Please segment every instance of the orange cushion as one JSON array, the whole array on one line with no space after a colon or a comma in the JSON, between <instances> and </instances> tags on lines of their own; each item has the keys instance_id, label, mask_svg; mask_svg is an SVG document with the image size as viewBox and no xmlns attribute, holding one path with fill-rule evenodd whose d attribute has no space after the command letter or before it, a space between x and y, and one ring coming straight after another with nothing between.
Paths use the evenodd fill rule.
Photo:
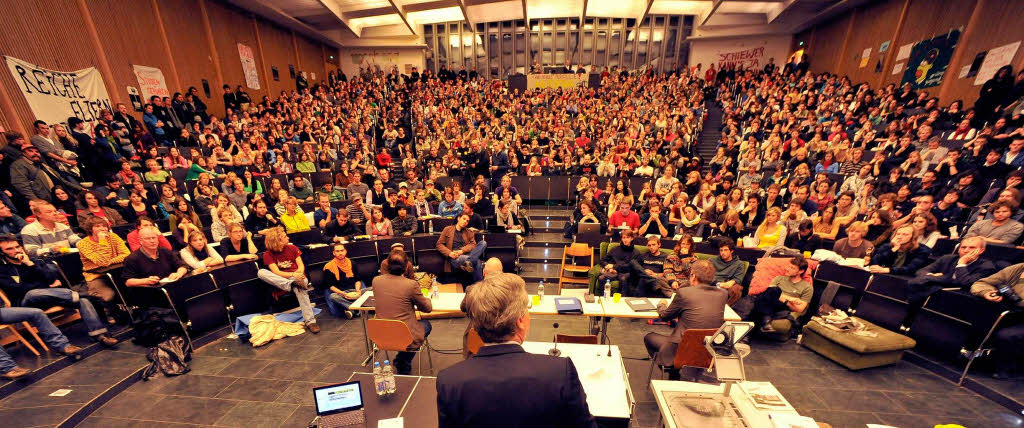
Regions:
<instances>
[{"instance_id":1,"label":"orange cushion","mask_svg":"<svg viewBox=\"0 0 1024 428\"><path fill-rule=\"evenodd\" d=\"M766 290L773 279L778 276L784 275L786 267L790 262L791 258L787 257L763 257L758 260L752 277L749 286L749 290L748 294L753 295L759 294ZM811 274L817 266L818 262L808 258L808 268L804 275L804 280L813 285Z\"/></svg>"}]
</instances>

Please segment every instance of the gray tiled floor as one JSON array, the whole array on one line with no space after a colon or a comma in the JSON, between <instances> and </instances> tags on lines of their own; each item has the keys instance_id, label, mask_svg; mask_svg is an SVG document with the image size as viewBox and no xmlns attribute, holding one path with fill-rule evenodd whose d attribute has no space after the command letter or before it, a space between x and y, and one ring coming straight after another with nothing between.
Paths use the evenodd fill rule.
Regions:
<instances>
[{"instance_id":1,"label":"gray tiled floor","mask_svg":"<svg viewBox=\"0 0 1024 428\"><path fill-rule=\"evenodd\" d=\"M305 426L314 415L309 396L310 389L317 384L345 381L352 372L367 370L358 365L365 353L359 320L320 319L324 331L319 335L305 334L253 349L250 345L226 337L195 352L192 374L171 378L158 377L148 382L139 382L103 406L79 426L128 427L157 426L271 426L290 427ZM851 372L793 343L755 342L748 362L748 376L753 380L771 380L801 413L829 423L835 428L862 427L867 423L883 423L906 428L931 427L939 423L957 423L969 427L1017 427L1022 421L999 406L905 361L890 367ZM640 321L612 320L609 336L621 349L632 389L637 399L632 427L651 428L658 422L658 410L646 381L649 365L641 337L649 331L667 331L666 326L650 326ZM433 319L432 347L440 351L460 348L465 319ZM587 321L562 317L535 317L528 339L549 341L555 331L551 322L559 322L558 332L585 333ZM432 353L436 370L458 363L462 356ZM27 409L11 409L1 402L0 418L19 417ZM38 426L49 423L45 415L34 415L30 421Z\"/></svg>"}]
</instances>

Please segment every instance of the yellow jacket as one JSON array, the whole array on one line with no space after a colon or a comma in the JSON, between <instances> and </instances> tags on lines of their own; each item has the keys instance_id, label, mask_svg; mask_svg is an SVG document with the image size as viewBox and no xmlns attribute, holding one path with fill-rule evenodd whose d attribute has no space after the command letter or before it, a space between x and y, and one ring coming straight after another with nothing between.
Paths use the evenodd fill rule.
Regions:
<instances>
[{"instance_id":1,"label":"yellow jacket","mask_svg":"<svg viewBox=\"0 0 1024 428\"><path fill-rule=\"evenodd\" d=\"M249 341L254 347L258 347L268 343L274 340L281 339L285 337L295 336L305 333L304 324L283 322L276 320L273 315L260 315L252 318L249 324L249 331L251 335Z\"/></svg>"}]
</instances>

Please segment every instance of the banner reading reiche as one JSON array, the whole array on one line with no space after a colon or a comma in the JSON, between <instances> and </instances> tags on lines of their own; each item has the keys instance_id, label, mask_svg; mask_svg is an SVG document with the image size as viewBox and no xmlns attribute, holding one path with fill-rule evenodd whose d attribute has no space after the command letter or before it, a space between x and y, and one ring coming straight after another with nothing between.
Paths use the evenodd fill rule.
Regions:
<instances>
[{"instance_id":1,"label":"banner reading reiche","mask_svg":"<svg viewBox=\"0 0 1024 428\"><path fill-rule=\"evenodd\" d=\"M19 90L28 103L36 119L42 120L48 123L65 123L69 117L77 117L86 122L92 122L99 119L99 112L103 109L111 109L110 98L98 70L94 67L69 72L49 70L13 57L5 56L6 62Z\"/></svg>"}]
</instances>

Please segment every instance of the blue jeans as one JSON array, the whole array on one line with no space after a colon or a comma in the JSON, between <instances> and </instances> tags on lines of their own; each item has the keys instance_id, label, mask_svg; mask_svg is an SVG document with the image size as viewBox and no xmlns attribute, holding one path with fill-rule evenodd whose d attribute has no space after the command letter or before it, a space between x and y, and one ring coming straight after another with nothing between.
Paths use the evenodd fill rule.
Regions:
<instances>
[{"instance_id":1,"label":"blue jeans","mask_svg":"<svg viewBox=\"0 0 1024 428\"><path fill-rule=\"evenodd\" d=\"M22 301L22 306L31 307L47 307L55 305L77 307L86 326L89 332L89 336L96 336L107 333L104 321L100 319L95 309L89 300L81 298L79 293L67 288L41 288L31 290L25 295Z\"/></svg>"},{"instance_id":2,"label":"blue jeans","mask_svg":"<svg viewBox=\"0 0 1024 428\"><path fill-rule=\"evenodd\" d=\"M479 241L471 251L456 258L451 260L450 262L453 269L460 269L463 264L468 261L472 264L474 269L473 274L474 283L483 280L481 258L487 246L486 241Z\"/></svg>"},{"instance_id":3,"label":"blue jeans","mask_svg":"<svg viewBox=\"0 0 1024 428\"><path fill-rule=\"evenodd\" d=\"M13 326L19 322L27 321L38 329L38 334L47 344L51 348L56 351L63 351L69 344L68 340L50 320L48 316L41 310L36 308L20 307L13 308L0 308L0 324L9 324ZM0 346L0 374L6 373L16 366L15 362Z\"/></svg>"},{"instance_id":4,"label":"blue jeans","mask_svg":"<svg viewBox=\"0 0 1024 428\"><path fill-rule=\"evenodd\" d=\"M324 292L325 302L330 312L336 316L341 316L342 313L350 307L355 300L349 300L339 293L335 293L328 288ZM372 291L372 287L368 287L362 286L360 290L361 294L368 291ZM352 292L357 291L354 289L347 289L343 292Z\"/></svg>"}]
</instances>

